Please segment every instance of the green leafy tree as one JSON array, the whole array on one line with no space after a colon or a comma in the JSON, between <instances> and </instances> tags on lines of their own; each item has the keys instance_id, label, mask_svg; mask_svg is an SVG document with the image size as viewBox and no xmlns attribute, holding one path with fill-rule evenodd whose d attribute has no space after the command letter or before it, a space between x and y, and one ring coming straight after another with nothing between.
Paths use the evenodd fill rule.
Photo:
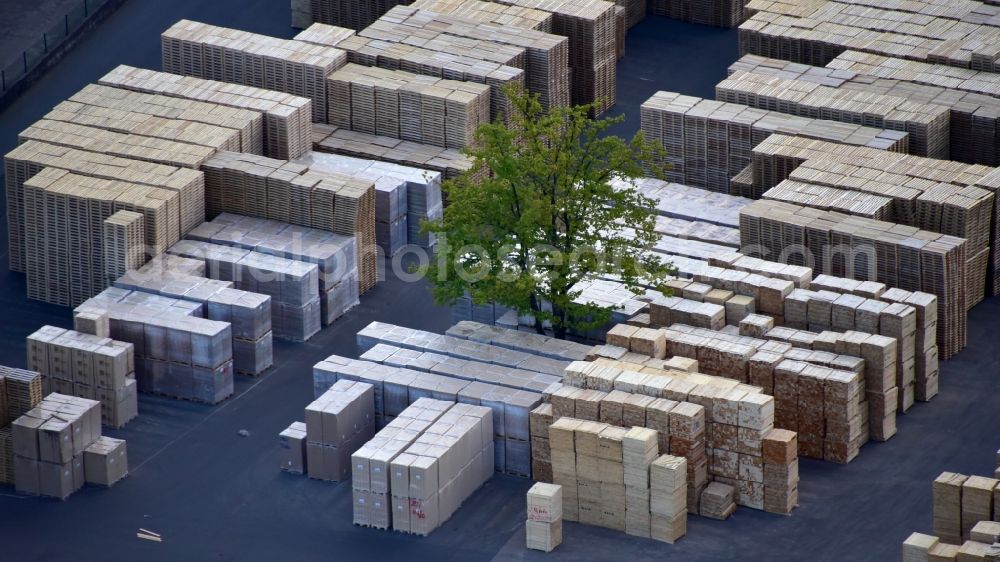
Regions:
<instances>
[{"instance_id":1,"label":"green leafy tree","mask_svg":"<svg viewBox=\"0 0 1000 562\"><path fill-rule=\"evenodd\" d=\"M646 142L640 131L630 141L602 134L622 118L590 119L591 105L544 109L536 97L511 87L505 91L512 108L507 120L483 125L476 131L475 144L465 151L475 162L471 170L443 184L448 205L441 220L424 223L424 230L438 235L438 253L425 269L437 302L448 305L468 293L476 304L493 301L534 317L536 331L543 332L543 322L549 322L556 337L565 338L569 329L586 330L608 323L613 308L580 301L580 283L611 274L637 293L649 285L656 286L673 268L647 249L656 241L654 203L633 188L612 187L612 181L644 178L643 164L661 176L652 163L660 160L663 148Z\"/></svg>"}]
</instances>

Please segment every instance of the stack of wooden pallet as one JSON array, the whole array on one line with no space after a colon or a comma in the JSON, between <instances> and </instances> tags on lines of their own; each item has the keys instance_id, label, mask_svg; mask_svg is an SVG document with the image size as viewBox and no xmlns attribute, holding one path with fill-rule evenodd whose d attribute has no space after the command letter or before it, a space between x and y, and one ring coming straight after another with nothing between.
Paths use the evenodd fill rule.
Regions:
<instances>
[{"instance_id":1,"label":"stack of wooden pallet","mask_svg":"<svg viewBox=\"0 0 1000 562\"><path fill-rule=\"evenodd\" d=\"M66 306L78 304L100 292L107 284L104 260L104 221L117 211L125 210L141 213L145 227L143 243L148 256L155 256L180 238L178 193L164 189L77 175L47 167L24 183L26 262L29 298Z\"/></svg>"},{"instance_id":2,"label":"stack of wooden pallet","mask_svg":"<svg viewBox=\"0 0 1000 562\"><path fill-rule=\"evenodd\" d=\"M103 424L115 428L120 428L136 417L138 413L134 364L134 345L108 338L50 326L45 326L27 337L27 355L29 368L40 373L47 392L54 392L98 401L100 405L100 417Z\"/></svg>"},{"instance_id":3,"label":"stack of wooden pallet","mask_svg":"<svg viewBox=\"0 0 1000 562\"><path fill-rule=\"evenodd\" d=\"M276 158L295 159L311 149L312 99L285 93L224 82L149 70L120 65L98 80L100 84L134 91L160 94L171 97L209 102L220 106L251 110L262 114L264 119L263 136L263 154Z\"/></svg>"},{"instance_id":4,"label":"stack of wooden pallet","mask_svg":"<svg viewBox=\"0 0 1000 562\"><path fill-rule=\"evenodd\" d=\"M662 144L666 152L665 160L656 164L671 166L666 172L667 180L726 193L735 193L730 180L751 164L751 150L774 132L838 143L902 152L907 152L909 133L879 129L854 124L787 114L730 103L708 100L661 91L642 104L640 111L642 129L648 139Z\"/></svg>"},{"instance_id":5,"label":"stack of wooden pallet","mask_svg":"<svg viewBox=\"0 0 1000 562\"><path fill-rule=\"evenodd\" d=\"M931 62L978 70L995 71L1000 54L996 46L1000 37L1000 30L989 21L998 12L997 7L978 2L957 4L943 0L935 0L924 4L920 11L912 11L901 5L873 5L860 0L809 1L792 4L771 2L767 0L750 0L745 9L753 16L740 27L740 52L823 66L847 49L919 61Z\"/></svg>"},{"instance_id":6,"label":"stack of wooden pallet","mask_svg":"<svg viewBox=\"0 0 1000 562\"><path fill-rule=\"evenodd\" d=\"M954 83L956 79L941 75L941 83L931 85L926 77L920 82L906 79L906 75L895 72L883 72L881 68L868 65L855 65L849 62L837 66L855 67L857 71L836 67L836 60L824 68L748 55L729 68L729 72L746 71L777 76L787 79L806 80L837 88L906 98L918 102L946 107L950 112L950 160L996 166L1000 161L1000 149L995 140L1000 100L987 92L958 90L942 84ZM911 63L933 69L942 68L968 75L984 74L955 68L921 63ZM892 59L901 64L906 61ZM937 76L932 70L927 73ZM882 76L889 73L891 78Z\"/></svg>"},{"instance_id":7,"label":"stack of wooden pallet","mask_svg":"<svg viewBox=\"0 0 1000 562\"><path fill-rule=\"evenodd\" d=\"M905 230L894 224L807 208L782 202L753 203L741 211L741 239L744 246L754 245L779 255L788 247L796 244L811 251L836 251L829 263L817 263L817 271L843 277L877 280L905 290L918 290L936 295L939 301L940 312L938 337L942 357L948 358L964 347L966 339L967 310L966 301L966 249L969 245L965 239L924 231L911 227Z\"/></svg>"},{"instance_id":8,"label":"stack of wooden pallet","mask_svg":"<svg viewBox=\"0 0 1000 562\"><path fill-rule=\"evenodd\" d=\"M324 47L294 40L286 40L184 20L180 20L161 35L163 69L167 72L285 92L312 99L312 120L326 123L325 104L326 94L325 79L332 72L346 63L348 55L339 49Z\"/></svg>"},{"instance_id":9,"label":"stack of wooden pallet","mask_svg":"<svg viewBox=\"0 0 1000 562\"><path fill-rule=\"evenodd\" d=\"M202 304L110 288L74 309L78 312L107 313L111 320L111 338L134 345L136 378L139 392L147 392L212 404L218 403L233 393L232 331L230 323L205 319L195 315L202 310Z\"/></svg>"},{"instance_id":10,"label":"stack of wooden pallet","mask_svg":"<svg viewBox=\"0 0 1000 562\"><path fill-rule=\"evenodd\" d=\"M407 28L423 37L434 31L455 43L464 44L470 40L479 40L495 50L508 50L514 53L523 49L523 56L517 57L522 64L505 63L525 69L525 84L528 90L539 95L541 103L547 107L565 106L569 104L570 80L568 64L569 56L569 42L566 37L501 25L482 23L472 19L410 7L399 6L389 11L379 22L394 22L393 32L405 33ZM456 52L453 48L445 52Z\"/></svg>"},{"instance_id":11,"label":"stack of wooden pallet","mask_svg":"<svg viewBox=\"0 0 1000 562\"><path fill-rule=\"evenodd\" d=\"M109 285L128 271L139 269L145 262L144 242L145 236L143 215L130 211L122 210L115 213L103 222L103 239L101 243L103 250L105 283Z\"/></svg>"},{"instance_id":12,"label":"stack of wooden pallet","mask_svg":"<svg viewBox=\"0 0 1000 562\"><path fill-rule=\"evenodd\" d=\"M439 79L398 70L393 70L349 64L330 75L328 86L328 110L330 123L335 126L369 134L391 137L414 142L459 149L472 144L476 130L480 125L489 121L490 107L490 88L482 84Z\"/></svg>"},{"instance_id":13,"label":"stack of wooden pallet","mask_svg":"<svg viewBox=\"0 0 1000 562\"><path fill-rule=\"evenodd\" d=\"M482 22L533 30L548 33L552 33L553 23L553 14L547 11L514 5L508 5L476 0L417 0L410 5L414 8L445 14L449 14Z\"/></svg>"},{"instance_id":14,"label":"stack of wooden pallet","mask_svg":"<svg viewBox=\"0 0 1000 562\"><path fill-rule=\"evenodd\" d=\"M706 25L730 28L739 26L746 20L745 2L741 0L726 0L722 2L713 2L702 0L649 0L649 12L655 15Z\"/></svg>"},{"instance_id":15,"label":"stack of wooden pallet","mask_svg":"<svg viewBox=\"0 0 1000 562\"><path fill-rule=\"evenodd\" d=\"M721 101L742 104L816 119L823 118L850 123L859 123L878 128L909 132L909 153L947 160L950 154L950 112L946 107L913 101L905 97L836 88L807 80L789 79L761 73L740 71L716 85L716 97Z\"/></svg>"},{"instance_id":16,"label":"stack of wooden pallet","mask_svg":"<svg viewBox=\"0 0 1000 562\"><path fill-rule=\"evenodd\" d=\"M6 390L3 422L4 426L10 421L16 419L33 408L42 400L43 394L42 376L39 372L2 366L0 366L0 376L5 380L3 384Z\"/></svg>"}]
</instances>

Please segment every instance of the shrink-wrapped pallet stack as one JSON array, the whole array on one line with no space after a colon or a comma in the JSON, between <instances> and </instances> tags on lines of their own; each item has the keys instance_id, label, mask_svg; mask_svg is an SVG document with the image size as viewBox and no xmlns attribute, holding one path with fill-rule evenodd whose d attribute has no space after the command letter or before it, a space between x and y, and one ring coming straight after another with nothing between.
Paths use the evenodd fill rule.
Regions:
<instances>
[{"instance_id":1,"label":"shrink-wrapped pallet stack","mask_svg":"<svg viewBox=\"0 0 1000 562\"><path fill-rule=\"evenodd\" d=\"M233 362L232 329L229 323L202 318L204 304L113 288L109 288L75 308L76 313L107 314L110 319L110 337L133 345L136 379L138 392L147 392L212 404L218 403L233 393Z\"/></svg>"},{"instance_id":2,"label":"shrink-wrapped pallet stack","mask_svg":"<svg viewBox=\"0 0 1000 562\"><path fill-rule=\"evenodd\" d=\"M666 152L664 160L656 162L660 166L669 164L666 174L667 180L725 193L735 193L759 199L759 194L741 193L731 185L730 181L751 163L751 149L774 132L841 143L902 152L908 152L908 132L885 130L857 124L838 122L810 116L799 116L745 105L703 99L661 90L643 103L640 109L641 128L649 140L662 144Z\"/></svg>"},{"instance_id":3,"label":"shrink-wrapped pallet stack","mask_svg":"<svg viewBox=\"0 0 1000 562\"><path fill-rule=\"evenodd\" d=\"M352 484L354 488L354 524L427 536L451 517L466 499L492 475L493 440L488 436L493 424L492 411L487 407L450 403L422 398L409 407L352 456Z\"/></svg>"},{"instance_id":4,"label":"shrink-wrapped pallet stack","mask_svg":"<svg viewBox=\"0 0 1000 562\"><path fill-rule=\"evenodd\" d=\"M282 470L295 474L306 474L307 468L306 450L307 429L305 422L294 422L279 434L280 455L279 466Z\"/></svg>"},{"instance_id":5,"label":"shrink-wrapped pallet stack","mask_svg":"<svg viewBox=\"0 0 1000 562\"><path fill-rule=\"evenodd\" d=\"M285 92L312 100L312 118L314 122L326 122L326 76L347 63L347 54L339 49L320 46L293 40L280 39L181 19L161 35L163 69L167 72Z\"/></svg>"},{"instance_id":6,"label":"shrink-wrapped pallet stack","mask_svg":"<svg viewBox=\"0 0 1000 562\"><path fill-rule=\"evenodd\" d=\"M233 247L315 265L319 268L319 289L321 316L324 325L330 324L358 303L359 291L363 285L359 280L359 272L356 239L352 236L344 236L326 231L292 226L282 222L252 218L225 213L193 230L188 236L192 240ZM369 283L375 284L369 276Z\"/></svg>"},{"instance_id":7,"label":"shrink-wrapped pallet stack","mask_svg":"<svg viewBox=\"0 0 1000 562\"><path fill-rule=\"evenodd\" d=\"M332 481L343 481L351 475L351 455L371 439L375 432L374 389L370 384L341 380L305 408L306 449L307 473L310 478Z\"/></svg>"},{"instance_id":8,"label":"shrink-wrapped pallet stack","mask_svg":"<svg viewBox=\"0 0 1000 562\"><path fill-rule=\"evenodd\" d=\"M490 88L483 84L445 80L403 71L349 64L330 75L328 79L328 111L330 124L350 130L443 147L460 149L472 144L475 132L481 124L489 122Z\"/></svg>"},{"instance_id":9,"label":"shrink-wrapped pallet stack","mask_svg":"<svg viewBox=\"0 0 1000 562\"><path fill-rule=\"evenodd\" d=\"M13 441L15 486L18 492L61 499L65 499L87 483L106 487L114 484L127 473L126 446L124 441L101 436L101 411L99 402L82 398L55 393L51 393L22 415L13 421L11 429Z\"/></svg>"},{"instance_id":10,"label":"shrink-wrapped pallet stack","mask_svg":"<svg viewBox=\"0 0 1000 562\"><path fill-rule=\"evenodd\" d=\"M41 374L45 391L95 400L100 404L100 419L103 424L113 428L120 428L136 417L138 412L136 388L134 377L134 349L132 345L105 337L49 326L45 326L27 337L27 362L28 368Z\"/></svg>"},{"instance_id":11,"label":"shrink-wrapped pallet stack","mask_svg":"<svg viewBox=\"0 0 1000 562\"><path fill-rule=\"evenodd\" d=\"M562 516L562 506L563 502L561 486L546 483L538 482L527 491L526 545L528 549L550 552L560 545L563 537Z\"/></svg>"},{"instance_id":12,"label":"shrink-wrapped pallet stack","mask_svg":"<svg viewBox=\"0 0 1000 562\"><path fill-rule=\"evenodd\" d=\"M225 82L120 65L98 80L99 84L135 91L191 100L208 102L222 106L249 110L263 114L262 138L263 154L272 158L295 159L311 149L312 102L311 98L295 96L287 93Z\"/></svg>"}]
</instances>

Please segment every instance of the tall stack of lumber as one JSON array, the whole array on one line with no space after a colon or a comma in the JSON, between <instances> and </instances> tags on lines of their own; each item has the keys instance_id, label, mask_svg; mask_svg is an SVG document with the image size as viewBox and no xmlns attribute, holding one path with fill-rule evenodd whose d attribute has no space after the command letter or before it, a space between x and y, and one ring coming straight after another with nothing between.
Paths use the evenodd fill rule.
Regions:
<instances>
[{"instance_id":1,"label":"tall stack of lumber","mask_svg":"<svg viewBox=\"0 0 1000 562\"><path fill-rule=\"evenodd\" d=\"M138 414L134 364L133 345L108 338L50 326L45 326L27 337L27 363L29 368L41 374L46 393L52 392L94 400L100 402L100 419L103 424L115 428L121 428Z\"/></svg>"},{"instance_id":2,"label":"tall stack of lumber","mask_svg":"<svg viewBox=\"0 0 1000 562\"><path fill-rule=\"evenodd\" d=\"M1000 161L996 137L998 114L1000 110L1000 99L988 93L962 91L949 86L956 81L943 73L938 84L930 84L928 79L918 82L906 78L915 73L885 72L879 67L845 61L839 64L837 58L824 68L747 55L729 67L729 72L746 71L814 82L840 89L902 97L918 102L946 107L950 113L950 160L996 166ZM936 75L932 69L939 68L975 76L986 74L949 67L912 62L930 68L929 73ZM854 58L869 56L876 59L891 60L884 57L854 53ZM902 65L907 62L899 59L891 59ZM894 77L883 77L884 73Z\"/></svg>"},{"instance_id":3,"label":"tall stack of lumber","mask_svg":"<svg viewBox=\"0 0 1000 562\"><path fill-rule=\"evenodd\" d=\"M143 218L141 214L130 211L121 210L116 212L103 222L103 248L104 270L106 283L110 284L129 271L139 269L145 261L144 243L145 235Z\"/></svg>"},{"instance_id":4,"label":"tall stack of lumber","mask_svg":"<svg viewBox=\"0 0 1000 562\"><path fill-rule=\"evenodd\" d=\"M716 85L716 97L721 101L742 104L763 109L779 110L785 113L812 118L827 118L848 123L863 123L881 129L890 129L909 133L909 151L914 154L933 158L948 159L950 152L950 111L945 107L920 102L896 95L880 94L837 88L807 80L791 79L754 72L738 71Z\"/></svg>"},{"instance_id":5,"label":"tall stack of lumber","mask_svg":"<svg viewBox=\"0 0 1000 562\"><path fill-rule=\"evenodd\" d=\"M123 89L184 99L208 102L221 106L249 110L263 114L263 154L275 158L296 158L311 149L312 100L307 97L299 97L287 93L225 82L120 65L98 80L99 84Z\"/></svg>"},{"instance_id":6,"label":"tall stack of lumber","mask_svg":"<svg viewBox=\"0 0 1000 562\"><path fill-rule=\"evenodd\" d=\"M284 224L322 230L343 236L354 237L356 245L355 255L360 276L359 294L369 291L377 282L377 250L375 236L375 188L372 182L336 173L313 171L304 165L252 155L223 152L206 163L206 197L211 203L210 208L215 211L272 220Z\"/></svg>"},{"instance_id":7,"label":"tall stack of lumber","mask_svg":"<svg viewBox=\"0 0 1000 562\"><path fill-rule=\"evenodd\" d=\"M755 203L741 210L741 240L743 245L766 249L776 255L795 243L817 255L831 255L831 259L816 264L816 272L860 279L875 279L888 285L906 290L913 289L936 295L939 303L938 341L943 359L950 357L965 347L967 321L966 288L966 255L968 244L966 239L920 230L912 226L902 231L898 225L780 202Z\"/></svg>"},{"instance_id":8,"label":"tall stack of lumber","mask_svg":"<svg viewBox=\"0 0 1000 562\"><path fill-rule=\"evenodd\" d=\"M349 64L329 76L328 83L329 123L341 128L420 143L459 149L472 144L476 130L482 124L489 122L490 108L490 91L488 85L439 79L398 70L393 70Z\"/></svg>"},{"instance_id":9,"label":"tall stack of lumber","mask_svg":"<svg viewBox=\"0 0 1000 562\"><path fill-rule=\"evenodd\" d=\"M656 164L668 165L666 180L726 193L734 193L729 181L750 164L752 149L774 132L839 143L907 153L909 133L884 130L848 123L792 115L730 103L708 100L661 90L641 105L640 112L642 129L648 139L663 144L666 159Z\"/></svg>"},{"instance_id":10,"label":"tall stack of lumber","mask_svg":"<svg viewBox=\"0 0 1000 562\"><path fill-rule=\"evenodd\" d=\"M298 41L280 39L181 19L161 35L163 69L167 72L285 92L312 99L312 120L325 123L326 76L347 63L347 54L339 49L320 46Z\"/></svg>"},{"instance_id":11,"label":"tall stack of lumber","mask_svg":"<svg viewBox=\"0 0 1000 562\"><path fill-rule=\"evenodd\" d=\"M319 270L319 289L321 318L324 325L329 324L358 303L360 284L356 242L354 238L324 231L292 226L285 223L225 213L190 232L189 239L219 245L229 246L258 253L316 265Z\"/></svg>"},{"instance_id":12,"label":"tall stack of lumber","mask_svg":"<svg viewBox=\"0 0 1000 562\"><path fill-rule=\"evenodd\" d=\"M1000 30L992 21L998 12L997 6L976 1L956 3L945 0L933 0L915 8L901 4L886 5L857 0L808 0L792 3L782 3L765 0L752 0L745 5L751 18L740 26L740 54L748 53L822 66L848 49L869 53L985 71L995 71L1000 54Z\"/></svg>"},{"instance_id":13,"label":"tall stack of lumber","mask_svg":"<svg viewBox=\"0 0 1000 562\"><path fill-rule=\"evenodd\" d=\"M993 168L884 152L780 135L773 135L753 149L753 190L767 190L786 179L893 199L893 222L968 239L967 260L967 304L970 308L982 300L986 294L995 294L997 286L996 266L1000 261L998 246L997 195L1000 175Z\"/></svg>"}]
</instances>

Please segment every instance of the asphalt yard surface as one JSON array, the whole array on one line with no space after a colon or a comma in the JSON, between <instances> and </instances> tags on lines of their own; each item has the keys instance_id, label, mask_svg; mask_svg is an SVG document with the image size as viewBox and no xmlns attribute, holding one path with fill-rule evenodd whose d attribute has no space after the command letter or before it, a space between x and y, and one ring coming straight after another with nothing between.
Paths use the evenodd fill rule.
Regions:
<instances>
[{"instance_id":1,"label":"asphalt yard surface","mask_svg":"<svg viewBox=\"0 0 1000 562\"><path fill-rule=\"evenodd\" d=\"M943 470L985 474L992 470L993 455L1000 444L1000 412L995 397L1000 385L996 331L1000 310L996 298L980 305L970 315L969 348L942 366L941 395L899 419L899 434L887 443L866 445L857 460L846 466L801 460L800 507L788 518L743 508L725 523L692 516L688 535L673 546L567 522L564 544L550 555L524 550L524 495L529 481L497 475L471 497L452 519L426 538L352 526L350 483L332 484L279 472L277 433L301 417L312 396L311 366L330 354L356 355L354 333L374 319L439 332L451 325L448 309L435 306L423 283L404 283L391 275L346 316L304 344L275 343L275 368L260 379L238 378L234 397L214 407L141 394L140 417L123 430L107 433L128 440L130 476L110 490L86 488L63 502L17 495L12 488L0 488L0 560L398 560L513 560L622 560L657 557L684 560L898 560L900 543L910 532L931 530L931 480ZM291 36L287 0L129 0L20 99L0 115L0 149L12 148L18 132L59 102L120 63L159 68L159 32L182 17L280 36ZM638 106L657 89L707 97L737 55L736 32L650 18L632 31L620 69L617 108L627 116L616 132L629 135L638 128ZM7 272L5 251L0 269L0 362L18 367L25 364L24 338L43 324L71 325L70 310L26 300L24 276ZM162 534L162 544L135 538L139 527ZM6 225L1 226L0 248L6 248Z\"/></svg>"}]
</instances>

